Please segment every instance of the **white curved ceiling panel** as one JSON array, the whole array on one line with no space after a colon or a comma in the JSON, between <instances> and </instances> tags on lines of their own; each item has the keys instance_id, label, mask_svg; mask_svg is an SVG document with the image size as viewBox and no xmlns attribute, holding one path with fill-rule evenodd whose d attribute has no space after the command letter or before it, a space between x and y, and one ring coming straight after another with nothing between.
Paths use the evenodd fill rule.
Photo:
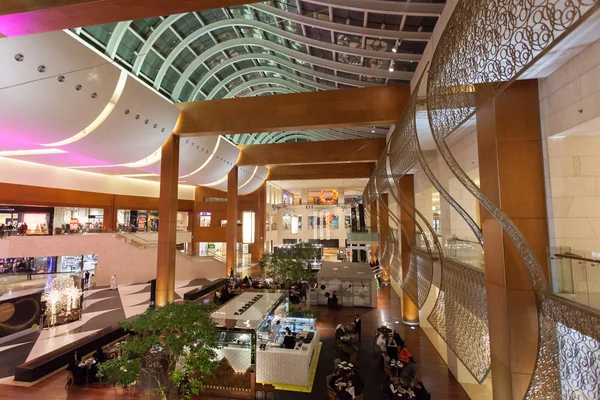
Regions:
<instances>
[{"instance_id":1,"label":"white curved ceiling panel","mask_svg":"<svg viewBox=\"0 0 600 400\"><path fill-rule=\"evenodd\" d=\"M179 172L180 177L185 178L200 171L206 167L212 155L216 150L219 140L219 136L204 136L206 137L180 138ZM158 174L160 173L160 161L141 169L146 171Z\"/></svg>"},{"instance_id":2,"label":"white curved ceiling panel","mask_svg":"<svg viewBox=\"0 0 600 400\"><path fill-rule=\"evenodd\" d=\"M119 69L64 32L60 31L42 34L16 37L0 40L0 88L0 134L0 150L15 137L30 144L30 148L37 148L39 144L58 142L77 134L93 122L106 106L113 94L121 73Z\"/></svg>"},{"instance_id":3,"label":"white curved ceiling panel","mask_svg":"<svg viewBox=\"0 0 600 400\"><path fill-rule=\"evenodd\" d=\"M179 113L177 108L134 79L127 79L124 89L116 106L100 126L83 138L75 142L58 148L102 159L115 164L123 164L135 162L148 156L160 148L171 132L176 123Z\"/></svg>"},{"instance_id":4,"label":"white curved ceiling panel","mask_svg":"<svg viewBox=\"0 0 600 400\"><path fill-rule=\"evenodd\" d=\"M268 168L262 166L258 166L255 171L252 177L248 180L246 184L240 186L238 190L238 194L245 195L253 192L259 188L264 182L268 174Z\"/></svg>"},{"instance_id":5,"label":"white curved ceiling panel","mask_svg":"<svg viewBox=\"0 0 600 400\"><path fill-rule=\"evenodd\" d=\"M206 165L198 172L190 176L183 179L187 182L202 185L207 185L217 182L226 176L235 165L239 156L240 150L234 145L224 139L220 139L218 145L217 149L214 155Z\"/></svg>"},{"instance_id":6,"label":"white curved ceiling panel","mask_svg":"<svg viewBox=\"0 0 600 400\"><path fill-rule=\"evenodd\" d=\"M264 182L268 174L268 168L261 166L241 166L238 171L238 195L245 195L253 192L259 188ZM210 186L211 188L223 191L227 191L227 180L226 178L216 184Z\"/></svg>"}]
</instances>

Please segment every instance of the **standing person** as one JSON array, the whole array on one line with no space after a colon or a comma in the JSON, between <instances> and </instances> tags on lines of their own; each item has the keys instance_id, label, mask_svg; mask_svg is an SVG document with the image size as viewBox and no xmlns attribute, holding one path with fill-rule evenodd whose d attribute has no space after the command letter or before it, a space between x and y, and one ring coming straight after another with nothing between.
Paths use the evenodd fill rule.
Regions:
<instances>
[{"instance_id":1,"label":"standing person","mask_svg":"<svg viewBox=\"0 0 600 400\"><path fill-rule=\"evenodd\" d=\"M85 285L89 285L90 276L90 272L89 271L85 271L85 275L84 273L85 279Z\"/></svg>"},{"instance_id":2,"label":"standing person","mask_svg":"<svg viewBox=\"0 0 600 400\"><path fill-rule=\"evenodd\" d=\"M233 278L234 276L234 271L233 267L231 267L230 272L230 278Z\"/></svg>"},{"instance_id":3,"label":"standing person","mask_svg":"<svg viewBox=\"0 0 600 400\"><path fill-rule=\"evenodd\" d=\"M28 262L26 268L27 276L27 280L32 280L32 268L29 264Z\"/></svg>"},{"instance_id":4,"label":"standing person","mask_svg":"<svg viewBox=\"0 0 600 400\"><path fill-rule=\"evenodd\" d=\"M110 284L110 290L117 290L116 278L116 274L115 274L111 277Z\"/></svg>"},{"instance_id":5,"label":"standing person","mask_svg":"<svg viewBox=\"0 0 600 400\"><path fill-rule=\"evenodd\" d=\"M358 339L361 340L361 332L362 322L358 314L356 314L356 316L354 320L355 330L358 335Z\"/></svg>"},{"instance_id":6,"label":"standing person","mask_svg":"<svg viewBox=\"0 0 600 400\"><path fill-rule=\"evenodd\" d=\"M0 224L0 240L4 238L5 232L5 226L4 224Z\"/></svg>"}]
</instances>

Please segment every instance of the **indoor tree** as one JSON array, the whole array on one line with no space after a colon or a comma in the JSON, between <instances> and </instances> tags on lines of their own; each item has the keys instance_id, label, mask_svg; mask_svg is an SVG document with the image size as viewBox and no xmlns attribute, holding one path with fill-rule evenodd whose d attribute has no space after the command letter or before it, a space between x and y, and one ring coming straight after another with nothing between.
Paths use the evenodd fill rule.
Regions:
<instances>
[{"instance_id":1,"label":"indoor tree","mask_svg":"<svg viewBox=\"0 0 600 400\"><path fill-rule=\"evenodd\" d=\"M312 275L309 269L308 269L305 261L292 259L284 257L278 254L273 253L269 254L263 254L263 262L261 265L261 275L264 277L273 279L274 283L278 284L295 283L312 279Z\"/></svg>"},{"instance_id":2,"label":"indoor tree","mask_svg":"<svg viewBox=\"0 0 600 400\"><path fill-rule=\"evenodd\" d=\"M121 327L130 334L126 341L118 346L123 356L101 363L98 368L98 377L104 377L125 387L132 385L136 382L148 380L156 387L152 392L162 399L167 399L173 394L177 392L185 398L189 398L203 390L205 378L212 373L215 367L216 329L210 317L211 306L187 303L170 303L156 310L148 310L142 314L120 322Z\"/></svg>"}]
</instances>

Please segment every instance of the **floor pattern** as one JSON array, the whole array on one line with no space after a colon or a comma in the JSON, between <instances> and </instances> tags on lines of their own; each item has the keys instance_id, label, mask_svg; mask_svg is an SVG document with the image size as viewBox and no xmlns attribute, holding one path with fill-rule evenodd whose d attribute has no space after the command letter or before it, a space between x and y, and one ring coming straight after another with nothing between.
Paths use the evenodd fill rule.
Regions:
<instances>
[{"instance_id":1,"label":"floor pattern","mask_svg":"<svg viewBox=\"0 0 600 400\"><path fill-rule=\"evenodd\" d=\"M146 283L119 286L117 290L111 290L107 287L94 287L85 291L83 304L84 310L82 319L67 324L41 330L4 343L0 344L0 379L12 376L16 367L24 362L32 360L75 341L81 339L117 322L144 312L150 304L150 284ZM184 294L189 291L209 285L215 280L203 279L176 281L175 296L176 301L182 299Z\"/></svg>"}]
</instances>

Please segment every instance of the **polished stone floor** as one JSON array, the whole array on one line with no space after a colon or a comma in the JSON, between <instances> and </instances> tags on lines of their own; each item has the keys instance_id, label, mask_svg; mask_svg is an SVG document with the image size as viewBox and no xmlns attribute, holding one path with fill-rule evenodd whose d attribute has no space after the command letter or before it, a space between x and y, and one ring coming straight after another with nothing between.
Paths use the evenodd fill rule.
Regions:
<instances>
[{"instance_id":1,"label":"polished stone floor","mask_svg":"<svg viewBox=\"0 0 600 400\"><path fill-rule=\"evenodd\" d=\"M363 322L363 334L357 363L359 373L365 381L365 399L382 399L383 370L379 368L373 353L373 340L375 328L384 323L400 332L420 367L420 378L435 400L453 400L468 399L467 395L448 370L446 365L424 333L418 328L414 330L400 324L400 299L390 287L384 287L378 297L378 309L348 308L333 312L325 307L317 308L318 328L324 343L320 357L312 393L276 392L276 398L280 400L327 399L325 379L332 371L335 352L333 344L334 330L338 323L349 323L356 313L360 314ZM37 400L41 399L54 400L75 399L80 400L104 399L108 400L119 399L147 399L148 395L134 390L126 391L109 387L75 388L68 391L64 389L67 373L62 371L30 387L22 387L11 385L0 385L0 399ZM281 366L286 369L294 366Z\"/></svg>"}]
</instances>

